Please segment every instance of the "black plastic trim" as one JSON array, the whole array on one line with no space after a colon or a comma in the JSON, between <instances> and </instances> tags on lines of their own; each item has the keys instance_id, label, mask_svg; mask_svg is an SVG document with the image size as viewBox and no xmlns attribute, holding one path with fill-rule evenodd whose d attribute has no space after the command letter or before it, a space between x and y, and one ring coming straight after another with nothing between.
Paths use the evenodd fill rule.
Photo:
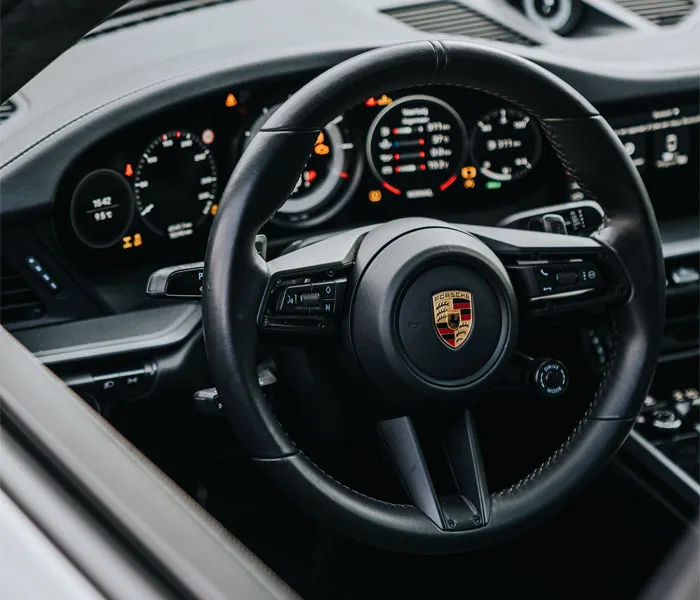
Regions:
<instances>
[{"instance_id":1,"label":"black plastic trim","mask_svg":"<svg viewBox=\"0 0 700 600\"><path fill-rule=\"evenodd\" d=\"M155 351L175 345L187 339L201 324L201 308L198 302L174 305L33 329L14 333L16 338L44 364L53 365L80 360L106 358L132 352Z\"/></svg>"}]
</instances>

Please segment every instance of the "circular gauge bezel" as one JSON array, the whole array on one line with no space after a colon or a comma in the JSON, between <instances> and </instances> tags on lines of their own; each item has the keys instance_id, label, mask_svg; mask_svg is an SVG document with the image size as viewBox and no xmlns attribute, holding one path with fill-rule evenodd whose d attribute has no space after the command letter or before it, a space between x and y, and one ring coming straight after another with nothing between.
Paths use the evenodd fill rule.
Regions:
<instances>
[{"instance_id":1,"label":"circular gauge bezel","mask_svg":"<svg viewBox=\"0 0 700 600\"><path fill-rule=\"evenodd\" d=\"M478 171L485 177L494 181L509 183L520 180L527 175L533 172L541 156L542 150L542 134L535 119L529 114L517 108L509 107L500 107L483 114L477 121L484 121L490 119L502 110L509 112L514 112L530 119L526 128L531 128L534 133L534 142L535 146L530 161L532 165L532 169L526 169L521 171L516 175L506 176L501 173L491 171L482 167L483 161L477 155L476 142L478 135L484 135L478 129L478 124L473 126L471 138L472 142L470 150L472 159Z\"/></svg>"},{"instance_id":2,"label":"circular gauge bezel","mask_svg":"<svg viewBox=\"0 0 700 600\"><path fill-rule=\"evenodd\" d=\"M345 150L341 147L344 143L342 134L338 126L331 122L322 129L331 143L331 147L336 149L332 155L330 164L324 180L321 185L309 193L296 198L290 197L278 211L278 214L293 215L301 214L321 207L330 200L336 189L340 187L343 181L340 175L346 162ZM337 178L332 177L337 174Z\"/></svg>"},{"instance_id":3,"label":"circular gauge bezel","mask_svg":"<svg viewBox=\"0 0 700 600\"><path fill-rule=\"evenodd\" d=\"M400 189L388 183L385 178L377 169L372 156L372 139L377 128L386 115L400 105L410 101L417 101L430 102L439 105L450 113L456 122L463 141L460 150L460 154L455 156L454 168L446 171L445 183L458 173L469 151L470 139L464 121L457 111L451 105L437 97L425 94L415 94L402 97L385 106L375 117L371 124L366 137L365 148L366 158L372 172L379 182L383 185L387 185L399 190L401 195L405 195L406 190ZM442 193L439 187L433 193Z\"/></svg>"},{"instance_id":4,"label":"circular gauge bezel","mask_svg":"<svg viewBox=\"0 0 700 600\"><path fill-rule=\"evenodd\" d=\"M79 181L71 197L69 212L71 225L72 229L76 236L82 243L91 248L98 249L103 249L111 247L121 240L124 235L133 221L136 207L134 195L130 185L122 175L116 171L111 169L99 169L89 173ZM119 234L115 234L108 242L100 243L90 242L80 230L80 226L77 225L76 212L76 198L79 193L89 182L97 177L104 177L106 174L118 180L123 187L126 193L129 206L125 207L128 217L124 226L121 230Z\"/></svg>"},{"instance_id":5,"label":"circular gauge bezel","mask_svg":"<svg viewBox=\"0 0 700 600\"><path fill-rule=\"evenodd\" d=\"M218 191L218 172L211 148L205 144L198 135L183 129L174 129L159 135L151 140L142 153L138 162L133 183L136 209L147 227L157 235L172 241L178 241L179 237L170 237L167 230L172 224L162 229L151 221L148 216L142 214L142 204L141 189L138 185L142 176L146 158L156 145L163 142L165 137L172 139L178 139L177 133L181 134L178 138L192 139L194 144L198 146L202 151L207 151L206 161L210 174L216 179L210 184L211 202L215 204ZM181 236L182 239L196 235L198 229L210 216L210 212L202 213L200 209L198 220L193 220L192 235ZM195 197L193 204L198 201Z\"/></svg>"},{"instance_id":6,"label":"circular gauge bezel","mask_svg":"<svg viewBox=\"0 0 700 600\"><path fill-rule=\"evenodd\" d=\"M277 226L290 229L302 229L323 223L337 214L346 206L359 186L362 175L363 160L361 153L357 151L357 145L348 129L340 125L346 116L342 115L335 118L322 129L335 149L325 179L320 186L308 194L299 198L289 198L280 208L270 222ZM268 119L281 105L281 103L270 107L265 107L244 134L243 151ZM339 174L344 171L351 176L344 180ZM352 144L352 148L342 148L348 143ZM295 217L301 217L296 220L289 220Z\"/></svg>"}]
</instances>

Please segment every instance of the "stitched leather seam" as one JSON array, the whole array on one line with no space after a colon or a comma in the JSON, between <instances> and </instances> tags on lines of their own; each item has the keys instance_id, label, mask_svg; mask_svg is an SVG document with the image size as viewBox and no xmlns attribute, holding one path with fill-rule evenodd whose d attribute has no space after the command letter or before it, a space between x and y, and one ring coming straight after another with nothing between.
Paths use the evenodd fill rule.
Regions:
<instances>
[{"instance_id":1,"label":"stitched leather seam","mask_svg":"<svg viewBox=\"0 0 700 600\"><path fill-rule=\"evenodd\" d=\"M140 464L144 466L154 477L160 481L169 493L181 500L191 508L195 517L209 524L223 538L240 552L257 567L274 581L293 598L298 598L296 592L267 565L189 495L176 484L156 466L150 461L144 458L143 454L126 439L119 434L110 424L99 417L89 408L85 407L91 417L113 441L129 454ZM255 574L251 573L254 578L259 581Z\"/></svg>"},{"instance_id":2,"label":"stitched leather seam","mask_svg":"<svg viewBox=\"0 0 700 600\"><path fill-rule=\"evenodd\" d=\"M616 321L614 315L611 317L612 335L612 345L610 359L601 379L593 400L573 431L556 451L549 458L533 471L517 482L509 487L499 492L492 495L492 498L510 495L520 491L526 486L531 483L557 461L562 454L568 449L587 423L590 415L605 392L606 392L611 372L617 356L617 342L618 338Z\"/></svg>"}]
</instances>

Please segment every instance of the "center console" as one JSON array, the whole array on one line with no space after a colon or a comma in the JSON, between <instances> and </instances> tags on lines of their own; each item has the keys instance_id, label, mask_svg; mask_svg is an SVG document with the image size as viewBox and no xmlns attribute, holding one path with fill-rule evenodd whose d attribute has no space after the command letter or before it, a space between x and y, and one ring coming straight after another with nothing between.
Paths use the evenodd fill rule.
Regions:
<instances>
[{"instance_id":1,"label":"center console","mask_svg":"<svg viewBox=\"0 0 700 600\"><path fill-rule=\"evenodd\" d=\"M640 173L653 203L662 237L667 284L666 320L661 355L655 378L631 436L623 448L620 459L652 496L664 502L671 512L689 522L697 514L700 501L700 367L698 360L700 341L700 324L698 317L700 302L700 227L698 209L700 194L700 118L698 95L655 98L635 105L610 106L602 110L621 140L625 149ZM591 332L593 354L604 368L608 355L604 332Z\"/></svg>"}]
</instances>

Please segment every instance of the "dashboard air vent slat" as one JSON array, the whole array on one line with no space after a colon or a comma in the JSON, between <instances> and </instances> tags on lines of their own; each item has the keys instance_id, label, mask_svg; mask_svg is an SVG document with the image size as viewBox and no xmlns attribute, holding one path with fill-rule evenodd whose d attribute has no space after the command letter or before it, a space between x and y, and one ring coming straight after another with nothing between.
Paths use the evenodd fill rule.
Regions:
<instances>
[{"instance_id":1,"label":"dashboard air vent slat","mask_svg":"<svg viewBox=\"0 0 700 600\"><path fill-rule=\"evenodd\" d=\"M5 325L11 323L39 318L44 314L45 308L43 303L37 294L30 288L22 275L7 260L1 260L0 265L0 322Z\"/></svg>"},{"instance_id":2,"label":"dashboard air vent slat","mask_svg":"<svg viewBox=\"0 0 700 600\"><path fill-rule=\"evenodd\" d=\"M456 2L447 0L437 1L382 10L383 13L396 19L411 27L425 32L473 37L515 44L533 46L537 43L474 10Z\"/></svg>"},{"instance_id":3,"label":"dashboard air vent slat","mask_svg":"<svg viewBox=\"0 0 700 600\"><path fill-rule=\"evenodd\" d=\"M618 4L646 19L658 25L663 26L674 25L680 22L694 10L695 6L694 0L616 0Z\"/></svg>"}]
</instances>

